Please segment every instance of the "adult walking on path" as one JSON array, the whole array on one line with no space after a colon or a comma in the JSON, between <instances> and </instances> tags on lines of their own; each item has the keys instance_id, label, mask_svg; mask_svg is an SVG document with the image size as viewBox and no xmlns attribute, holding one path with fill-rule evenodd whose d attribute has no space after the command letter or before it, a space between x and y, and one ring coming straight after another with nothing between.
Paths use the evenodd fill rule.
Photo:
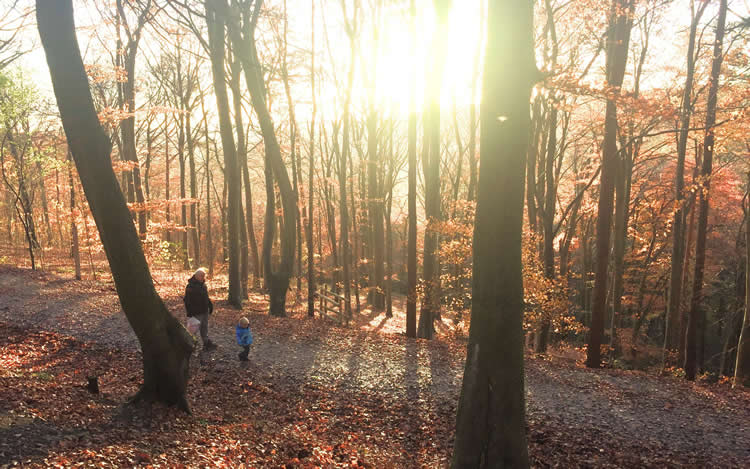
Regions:
<instances>
[{"instance_id":1,"label":"adult walking on path","mask_svg":"<svg viewBox=\"0 0 750 469\"><path fill-rule=\"evenodd\" d=\"M188 317L194 317L200 321L200 334L203 344L203 348L205 351L216 349L216 345L208 338L208 322L209 316L213 311L213 305L209 297L205 281L206 273L203 268L199 268L189 280L185 290L184 301Z\"/></svg>"}]
</instances>

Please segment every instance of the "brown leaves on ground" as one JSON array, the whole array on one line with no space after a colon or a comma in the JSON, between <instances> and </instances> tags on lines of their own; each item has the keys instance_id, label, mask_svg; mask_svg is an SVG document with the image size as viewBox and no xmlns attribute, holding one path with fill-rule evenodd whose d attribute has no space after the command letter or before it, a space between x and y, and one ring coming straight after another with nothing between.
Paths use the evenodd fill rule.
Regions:
<instances>
[{"instance_id":1,"label":"brown leaves on ground","mask_svg":"<svg viewBox=\"0 0 750 469\"><path fill-rule=\"evenodd\" d=\"M345 328L326 320L305 318L304 305L290 297L291 318L273 318L262 312L266 305L263 295L253 293L243 312L228 308L219 300L208 331L220 349L193 355L188 399L192 415L158 405L149 408L124 405L141 384L141 358L135 339L117 305L116 295L110 283L76 282L52 275L0 266L0 466L16 463L31 467L447 467L451 454L457 398L460 390L465 343L448 334L436 341L409 340L399 334L381 334L393 326L377 313L364 311L356 326ZM750 397L725 385L689 384L677 379L615 370L585 370L569 360L532 358L526 362L529 452L534 467L652 467L703 466L742 467L750 456ZM249 316L255 339L248 365L238 363L232 330L239 315ZM158 288L174 313L182 318L180 295L186 278L184 273L158 277ZM88 375L98 375L101 394L90 394L85 387ZM221 282L209 283L213 297L220 299ZM397 309L395 322L404 320Z\"/></svg>"}]
</instances>

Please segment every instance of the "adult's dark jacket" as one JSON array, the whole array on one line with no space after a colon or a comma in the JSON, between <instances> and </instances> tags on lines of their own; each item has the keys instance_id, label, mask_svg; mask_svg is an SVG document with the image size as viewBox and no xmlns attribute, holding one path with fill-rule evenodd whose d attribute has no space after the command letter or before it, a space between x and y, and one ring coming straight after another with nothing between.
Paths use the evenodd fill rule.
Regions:
<instances>
[{"instance_id":1,"label":"adult's dark jacket","mask_svg":"<svg viewBox=\"0 0 750 469\"><path fill-rule=\"evenodd\" d=\"M213 305L208 295L207 289L204 282L198 281L195 277L191 277L188 282L185 292L184 301L188 317L210 313L213 311Z\"/></svg>"}]
</instances>

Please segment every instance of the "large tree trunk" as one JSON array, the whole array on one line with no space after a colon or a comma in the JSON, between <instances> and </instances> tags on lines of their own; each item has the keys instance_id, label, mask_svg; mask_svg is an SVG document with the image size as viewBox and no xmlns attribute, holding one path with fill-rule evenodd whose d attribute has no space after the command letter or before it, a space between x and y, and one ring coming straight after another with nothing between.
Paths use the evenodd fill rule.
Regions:
<instances>
[{"instance_id":1,"label":"large tree trunk","mask_svg":"<svg viewBox=\"0 0 750 469\"><path fill-rule=\"evenodd\" d=\"M605 120L605 132L602 153L602 163L597 225L595 282L592 309L592 318L587 349L587 366L595 368L601 366L601 345L603 340L604 320L606 309L608 286L607 287L612 219L614 202L614 187L617 169L617 108L616 99L612 98L607 100ZM610 18L612 35L608 38L607 71L607 83L618 95L623 81L628 55L628 48L632 23L633 0L613 0Z\"/></svg>"},{"instance_id":2,"label":"large tree trunk","mask_svg":"<svg viewBox=\"0 0 750 469\"><path fill-rule=\"evenodd\" d=\"M157 400L189 410L185 395L189 376L188 362L194 346L194 340L177 319L170 314L155 289L139 238L111 165L111 142L101 127L95 110L75 33L72 0L37 0L37 22L65 132L72 153L104 247L122 307L139 341L143 356L144 383L137 397Z\"/></svg>"},{"instance_id":3,"label":"large tree trunk","mask_svg":"<svg viewBox=\"0 0 750 469\"><path fill-rule=\"evenodd\" d=\"M665 356L667 351L676 350L679 345L679 330L680 304L682 296L682 278L684 258L684 169L687 144L692 106L692 91L694 76L695 56L694 52L698 22L708 2L699 7L698 13L693 15L690 31L687 55L687 63L686 80L682 103L677 151L677 159L675 175L675 208L672 225L672 249L670 283L664 346ZM694 9L694 2L691 2L691 9Z\"/></svg>"},{"instance_id":4,"label":"large tree trunk","mask_svg":"<svg viewBox=\"0 0 750 469\"><path fill-rule=\"evenodd\" d=\"M710 182L715 141L714 126L716 122L716 109L720 75L723 58L723 42L727 11L727 0L721 0L714 44L712 66L707 106L706 127L701 175L702 190L699 190L699 210L692 298L690 311L687 324L684 371L686 379L691 380L695 378L697 369L698 343L697 336L704 334L701 318L701 310L706 249L709 202Z\"/></svg>"},{"instance_id":5,"label":"large tree trunk","mask_svg":"<svg viewBox=\"0 0 750 469\"><path fill-rule=\"evenodd\" d=\"M523 468L529 465L526 439L524 385L522 316L524 311L521 251L524 197L524 173L529 127L529 98L537 73L534 57L533 28L533 3L510 0L491 0L489 4L483 91L480 113L480 172L473 244L472 310L467 358L458 410L452 468L514 467Z\"/></svg>"},{"instance_id":6,"label":"large tree trunk","mask_svg":"<svg viewBox=\"0 0 750 469\"><path fill-rule=\"evenodd\" d=\"M240 222L241 210L239 168L230 117L228 96L224 71L225 40L224 35L226 18L218 12L214 0L206 0L206 15L208 27L210 52L214 87L214 92L216 96L222 145L225 163L225 177L227 189L227 202L228 208L227 233L229 248L229 278L228 301L235 307L241 307L242 301L242 281L240 273Z\"/></svg>"}]
</instances>

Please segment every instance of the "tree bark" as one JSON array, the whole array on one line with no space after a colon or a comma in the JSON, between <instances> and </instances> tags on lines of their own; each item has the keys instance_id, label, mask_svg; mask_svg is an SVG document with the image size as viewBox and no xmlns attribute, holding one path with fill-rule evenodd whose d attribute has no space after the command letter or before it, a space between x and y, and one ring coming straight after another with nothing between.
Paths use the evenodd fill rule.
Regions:
<instances>
[{"instance_id":1,"label":"tree bark","mask_svg":"<svg viewBox=\"0 0 750 469\"><path fill-rule=\"evenodd\" d=\"M245 214L252 213L252 204L251 187L249 181L249 174L247 167L247 145L242 116L241 95L241 76L242 68L235 52L230 65L230 83L234 115L234 122L237 139L237 154L238 162L242 176L238 183L244 185L245 201L247 206ZM252 229L248 224L244 215L240 213L240 245L241 249L240 268L242 299L248 299L249 265L248 252L252 249L249 244L249 236ZM242 212L241 201L240 203L240 212ZM244 177L247 171L248 177ZM257 256L257 246L255 252Z\"/></svg>"},{"instance_id":2,"label":"tree bark","mask_svg":"<svg viewBox=\"0 0 750 469\"><path fill-rule=\"evenodd\" d=\"M134 163L133 169L126 172L128 183L128 195L131 202L135 201L138 205L136 210L140 237L144 240L146 233L146 214L144 208L145 203L136 148L135 123L135 74L136 56L143 29L150 14L151 0L147 1L139 15L137 22L132 31L126 22L122 0L117 0L117 9L121 24L125 25L127 36L127 45L124 49L122 61L126 75L126 80L122 85L122 98L126 107L125 111L129 115L120 123L123 155L121 159ZM135 197L133 201L133 192Z\"/></svg>"},{"instance_id":3,"label":"tree bark","mask_svg":"<svg viewBox=\"0 0 750 469\"><path fill-rule=\"evenodd\" d=\"M617 104L613 97L606 101L605 132L602 150L602 164L598 208L596 250L595 284L593 293L592 318L587 349L586 366L597 369L601 364L601 351L608 290L607 283L612 220L614 201L614 186L617 169ZM607 84L617 96L623 81L628 55L628 48L632 23L633 0L613 0L610 16L610 27L611 35L608 39L607 70Z\"/></svg>"},{"instance_id":4,"label":"tree bark","mask_svg":"<svg viewBox=\"0 0 750 469\"><path fill-rule=\"evenodd\" d=\"M406 333L407 337L415 338L417 331L416 317L417 295L417 227L416 186L416 172L417 160L416 156L417 132L417 120L415 104L416 94L416 69L411 72L410 83L410 111L408 121L408 211L407 260L407 288L406 311ZM416 11L415 0L410 0L412 53L416 53Z\"/></svg>"},{"instance_id":5,"label":"tree bark","mask_svg":"<svg viewBox=\"0 0 750 469\"><path fill-rule=\"evenodd\" d=\"M225 28L226 17L219 13L215 0L206 0L205 4L209 38L209 45L214 88L219 116L220 131L225 164L225 177L227 189L227 233L229 248L229 279L228 300L230 304L238 308L242 306L242 282L240 272L240 221L241 211L239 169L236 150L229 111L229 103L224 70Z\"/></svg>"},{"instance_id":6,"label":"tree bark","mask_svg":"<svg viewBox=\"0 0 750 469\"><path fill-rule=\"evenodd\" d=\"M80 253L78 231L76 222L75 199L75 189L72 168L72 156L70 152L68 152L69 163L68 170L70 193L70 206L72 253L73 255L75 270L75 280L82 280L81 272Z\"/></svg>"},{"instance_id":7,"label":"tree bark","mask_svg":"<svg viewBox=\"0 0 750 469\"><path fill-rule=\"evenodd\" d=\"M267 206L274 206L273 180L278 184L283 212L283 231L281 231L281 258L277 272L272 267L271 251L273 243L275 213L266 211L267 215L273 217L266 220L266 225L263 244L263 258L265 283L270 292L270 315L285 316L286 296L294 264L296 240L296 214L297 207L296 198L281 154L281 150L275 132L275 127L266 102L266 89L255 44L255 30L263 0L256 0L252 12L248 7L242 11L242 25L238 24L238 19L232 15L226 16L229 23L228 28L232 43L236 49L244 70L246 83L251 96L251 103L259 122L266 152L266 163L272 171L266 175L272 177L271 190L267 190ZM219 6L223 14L228 14L226 0L207 0Z\"/></svg>"},{"instance_id":8,"label":"tree bark","mask_svg":"<svg viewBox=\"0 0 750 469\"><path fill-rule=\"evenodd\" d=\"M692 18L687 55L687 63L686 80L682 103L680 119L680 130L678 138L677 157L675 183L675 209L673 217L671 269L669 295L667 307L667 317L665 333L664 352L676 350L679 345L679 329L680 305L682 294L682 278L684 258L684 168L690 120L692 109L692 90L694 77L695 57L694 53L697 29L699 20L708 4L706 1ZM691 2L692 10L695 2Z\"/></svg>"},{"instance_id":9,"label":"tree bark","mask_svg":"<svg viewBox=\"0 0 750 469\"><path fill-rule=\"evenodd\" d=\"M311 64L310 81L312 104L312 111L310 125L309 175L308 184L308 197L307 218L308 224L306 232L307 259L308 317L314 317L315 303L314 304L316 285L313 238L314 190L315 144L315 126L317 110L315 79L316 70L315 65L315 0L311 0Z\"/></svg>"},{"instance_id":10,"label":"tree bark","mask_svg":"<svg viewBox=\"0 0 750 469\"><path fill-rule=\"evenodd\" d=\"M197 179L195 159L195 141L191 125L191 110L187 103L185 118L188 164L190 183L190 196L191 200L189 216L190 218L190 224L189 231L194 255L192 264L197 266L201 265L201 260L200 245L198 233L197 202L198 193L197 188Z\"/></svg>"},{"instance_id":11,"label":"tree bark","mask_svg":"<svg viewBox=\"0 0 750 469\"><path fill-rule=\"evenodd\" d=\"M543 224L543 261L545 278L555 279L554 248L553 242L555 237L554 222L557 190L554 172L555 157L557 149L557 112L556 104L553 99L550 103L551 109L549 117L549 127L548 142L545 160L545 191L544 208L542 216ZM543 319L536 338L535 353L546 353L551 319L545 315Z\"/></svg>"},{"instance_id":12,"label":"tree bark","mask_svg":"<svg viewBox=\"0 0 750 469\"><path fill-rule=\"evenodd\" d=\"M65 132L74 159L105 250L122 307L139 341L143 355L144 383L135 399L155 399L188 410L186 395L189 372L188 362L194 346L194 339L168 311L155 289L139 238L111 165L111 142L101 127L95 110L75 33L72 0L36 0L37 22Z\"/></svg>"},{"instance_id":13,"label":"tree bark","mask_svg":"<svg viewBox=\"0 0 750 469\"><path fill-rule=\"evenodd\" d=\"M473 244L472 311L466 364L458 410L452 468L529 467L525 422L522 319L524 306L521 253L524 195L524 172L529 130L529 104L531 89L537 77L533 37L533 3L508 0L493 0L488 3L487 29L488 33L480 121L480 170Z\"/></svg>"},{"instance_id":14,"label":"tree bark","mask_svg":"<svg viewBox=\"0 0 750 469\"><path fill-rule=\"evenodd\" d=\"M423 262L424 293L417 333L420 338L432 339L434 335L434 320L439 316L441 307L440 290L440 276L437 252L439 243L438 224L441 218L440 173L441 154L440 141L440 98L445 57L443 53L448 34L448 19L452 0L433 0L438 20L437 30L433 39L432 58L428 67L424 127L424 138L425 142L423 167L425 180L425 216L427 220L425 231Z\"/></svg>"},{"instance_id":15,"label":"tree bark","mask_svg":"<svg viewBox=\"0 0 750 469\"><path fill-rule=\"evenodd\" d=\"M699 341L697 336L704 333L701 318L702 313L704 268L705 264L709 205L710 183L715 142L714 126L716 122L716 109L720 75L723 58L723 42L727 11L727 0L721 0L714 44L711 75L707 106L707 113L705 125L706 129L700 181L698 225L691 306L687 324L684 371L686 379L694 380L698 368L696 359L699 354L698 347Z\"/></svg>"},{"instance_id":16,"label":"tree bark","mask_svg":"<svg viewBox=\"0 0 750 469\"><path fill-rule=\"evenodd\" d=\"M738 343L733 387L741 386L750 387L750 215L750 205L746 210L746 256L745 279L745 298L744 315L740 337ZM750 172L747 173L748 190L746 198L750 201Z\"/></svg>"}]
</instances>

